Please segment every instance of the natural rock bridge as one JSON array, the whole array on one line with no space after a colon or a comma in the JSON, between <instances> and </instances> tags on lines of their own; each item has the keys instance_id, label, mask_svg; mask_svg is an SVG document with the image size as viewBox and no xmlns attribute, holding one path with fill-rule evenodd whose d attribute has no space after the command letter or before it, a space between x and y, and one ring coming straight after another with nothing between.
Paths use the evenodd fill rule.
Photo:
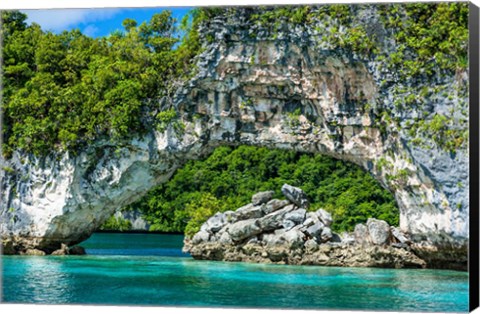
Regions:
<instances>
[{"instance_id":1,"label":"natural rock bridge","mask_svg":"<svg viewBox=\"0 0 480 314\"><path fill-rule=\"evenodd\" d=\"M275 39L259 33L254 41L240 21L233 27L219 17L202 33L217 36L199 58L197 75L176 93L175 106L179 117L161 133L153 127L149 133L119 142L100 140L75 156L69 153L41 158L15 153L7 165L14 170L2 179L2 201L0 207L0 232L6 253L18 253L30 248L38 248L50 252L60 247L61 243L74 244L86 239L117 209L138 199L154 186L168 180L172 174L188 160L201 158L209 154L215 146L244 144L324 154L360 165L369 172L386 188L393 192L400 208L400 228L412 237L421 255L433 266L442 266L449 263L466 263L468 238L468 150L458 150L455 155L435 147L426 149L412 144L406 132L390 127L391 122L381 119L381 110L392 107L392 89L380 88L382 78L374 65L341 50L332 50L326 44L318 46L318 34L310 29L293 30ZM456 104L440 101L430 104L431 111L447 110ZM443 78L454 87L459 78ZM396 113L404 120L413 119L411 115Z\"/></svg>"}]
</instances>

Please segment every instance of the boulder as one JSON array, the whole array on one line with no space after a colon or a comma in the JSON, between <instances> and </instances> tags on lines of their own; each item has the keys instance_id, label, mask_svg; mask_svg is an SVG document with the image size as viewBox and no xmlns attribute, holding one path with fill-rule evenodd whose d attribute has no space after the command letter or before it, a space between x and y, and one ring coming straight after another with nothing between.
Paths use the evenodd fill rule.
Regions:
<instances>
[{"instance_id":1,"label":"boulder","mask_svg":"<svg viewBox=\"0 0 480 314\"><path fill-rule=\"evenodd\" d=\"M293 230L286 231L282 236L286 243L290 249L294 249L302 247L304 245L304 241L305 235L301 232L298 230L293 229Z\"/></svg>"},{"instance_id":2,"label":"boulder","mask_svg":"<svg viewBox=\"0 0 480 314\"><path fill-rule=\"evenodd\" d=\"M239 221L231 225L227 231L231 237L233 241L238 242L248 238L256 235L262 232L262 229L258 225L258 219L249 219L245 220Z\"/></svg>"},{"instance_id":3,"label":"boulder","mask_svg":"<svg viewBox=\"0 0 480 314\"><path fill-rule=\"evenodd\" d=\"M303 225L306 229L307 228L313 225L314 223L315 225L315 220L311 219L313 218L308 218L302 223L302 227Z\"/></svg>"},{"instance_id":4,"label":"boulder","mask_svg":"<svg viewBox=\"0 0 480 314\"><path fill-rule=\"evenodd\" d=\"M295 222L292 221L287 219L284 219L282 223L282 225L283 229L288 230L289 230L296 226Z\"/></svg>"},{"instance_id":5,"label":"boulder","mask_svg":"<svg viewBox=\"0 0 480 314\"><path fill-rule=\"evenodd\" d=\"M264 235L263 240L266 244L266 245L270 247L275 246L283 246L291 249L295 249L303 246L304 240L305 235L298 230L287 230L282 229L280 230L276 230L275 233Z\"/></svg>"},{"instance_id":6,"label":"boulder","mask_svg":"<svg viewBox=\"0 0 480 314\"><path fill-rule=\"evenodd\" d=\"M299 188L286 184L284 184L281 189L282 192L288 200L289 200L293 203L302 208L308 208L309 204L307 197L303 190Z\"/></svg>"},{"instance_id":7,"label":"boulder","mask_svg":"<svg viewBox=\"0 0 480 314\"><path fill-rule=\"evenodd\" d=\"M233 223L239 220L235 212L233 211L226 211L223 213L225 218L226 223Z\"/></svg>"},{"instance_id":8,"label":"boulder","mask_svg":"<svg viewBox=\"0 0 480 314\"><path fill-rule=\"evenodd\" d=\"M306 210L302 208L299 209L295 210L285 214L285 219L294 222L296 226L296 224L300 224L304 222L306 214Z\"/></svg>"},{"instance_id":9,"label":"boulder","mask_svg":"<svg viewBox=\"0 0 480 314\"><path fill-rule=\"evenodd\" d=\"M259 219L258 218L260 228L262 229L262 232L266 232L281 228L284 216L284 215L293 210L294 210L294 205L290 204L279 210L273 212Z\"/></svg>"},{"instance_id":10,"label":"boulder","mask_svg":"<svg viewBox=\"0 0 480 314\"><path fill-rule=\"evenodd\" d=\"M61 248L51 253L51 255L67 255L68 253L68 249L67 245L66 245L62 243L61 246Z\"/></svg>"},{"instance_id":11,"label":"boulder","mask_svg":"<svg viewBox=\"0 0 480 314\"><path fill-rule=\"evenodd\" d=\"M231 237L228 233L229 232L225 232L221 234L218 240L219 243L224 244L233 244L233 241Z\"/></svg>"},{"instance_id":12,"label":"boulder","mask_svg":"<svg viewBox=\"0 0 480 314\"><path fill-rule=\"evenodd\" d=\"M391 235L390 228L390 227L386 221L380 220L372 218L367 219L367 225L369 234L373 244L378 245L384 245L389 244Z\"/></svg>"},{"instance_id":13,"label":"boulder","mask_svg":"<svg viewBox=\"0 0 480 314\"><path fill-rule=\"evenodd\" d=\"M236 210L235 213L237 220L245 220L255 218L259 218L263 216L264 215L263 211L262 206L255 206L252 204L248 204Z\"/></svg>"},{"instance_id":14,"label":"boulder","mask_svg":"<svg viewBox=\"0 0 480 314\"><path fill-rule=\"evenodd\" d=\"M319 248L319 246L317 242L313 239L310 239L306 241L304 245L305 249L310 252L314 252L318 250Z\"/></svg>"},{"instance_id":15,"label":"boulder","mask_svg":"<svg viewBox=\"0 0 480 314\"><path fill-rule=\"evenodd\" d=\"M353 245L356 242L354 234L349 233L347 232L343 232L340 237L341 239L341 243L349 245Z\"/></svg>"},{"instance_id":16,"label":"boulder","mask_svg":"<svg viewBox=\"0 0 480 314\"><path fill-rule=\"evenodd\" d=\"M316 238L320 238L321 233L324 226L323 223L319 222L315 222L314 224L310 226L306 229L306 233L312 237Z\"/></svg>"},{"instance_id":17,"label":"boulder","mask_svg":"<svg viewBox=\"0 0 480 314\"><path fill-rule=\"evenodd\" d=\"M370 243L370 241L368 229L364 224L358 224L355 226L354 233L355 242L359 244L366 244Z\"/></svg>"},{"instance_id":18,"label":"boulder","mask_svg":"<svg viewBox=\"0 0 480 314\"><path fill-rule=\"evenodd\" d=\"M195 234L192 239L192 243L195 244L197 244L203 242L208 242L210 239L211 234L206 231L201 230Z\"/></svg>"},{"instance_id":19,"label":"boulder","mask_svg":"<svg viewBox=\"0 0 480 314\"><path fill-rule=\"evenodd\" d=\"M274 191L264 191L266 192L261 192L257 193L252 196L252 204L256 206L257 205L265 204L270 201L275 193Z\"/></svg>"},{"instance_id":20,"label":"boulder","mask_svg":"<svg viewBox=\"0 0 480 314\"><path fill-rule=\"evenodd\" d=\"M75 246L68 249L68 254L71 255L86 255L86 251L83 247L79 246Z\"/></svg>"},{"instance_id":21,"label":"boulder","mask_svg":"<svg viewBox=\"0 0 480 314\"><path fill-rule=\"evenodd\" d=\"M225 214L223 213L218 212L213 216L211 217L201 226L201 230L207 232L214 233L220 230L226 223Z\"/></svg>"},{"instance_id":22,"label":"boulder","mask_svg":"<svg viewBox=\"0 0 480 314\"><path fill-rule=\"evenodd\" d=\"M284 207L290 204L291 203L287 200L282 200L274 199L263 205L262 208L264 213L267 214L271 213Z\"/></svg>"},{"instance_id":23,"label":"boulder","mask_svg":"<svg viewBox=\"0 0 480 314\"><path fill-rule=\"evenodd\" d=\"M342 242L342 238L337 233L333 233L332 231L332 237L330 241L334 243L340 243Z\"/></svg>"},{"instance_id":24,"label":"boulder","mask_svg":"<svg viewBox=\"0 0 480 314\"><path fill-rule=\"evenodd\" d=\"M324 209L320 209L315 212L315 213L319 219L324 225L328 227L332 224L333 220L331 214L325 210Z\"/></svg>"},{"instance_id":25,"label":"boulder","mask_svg":"<svg viewBox=\"0 0 480 314\"><path fill-rule=\"evenodd\" d=\"M401 232L398 228L394 227L391 227L390 231L394 238L400 242L402 244L410 244L411 242L411 240L407 238L405 234Z\"/></svg>"},{"instance_id":26,"label":"boulder","mask_svg":"<svg viewBox=\"0 0 480 314\"><path fill-rule=\"evenodd\" d=\"M333 236L332 233L331 229L328 227L324 227L321 232L320 237L321 242L324 243L325 243L331 240Z\"/></svg>"}]
</instances>

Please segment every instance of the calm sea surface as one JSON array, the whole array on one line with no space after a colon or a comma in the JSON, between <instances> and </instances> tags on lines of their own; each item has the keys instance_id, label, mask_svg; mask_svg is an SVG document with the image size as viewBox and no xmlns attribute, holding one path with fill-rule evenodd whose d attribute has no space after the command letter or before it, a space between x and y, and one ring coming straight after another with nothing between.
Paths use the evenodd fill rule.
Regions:
<instances>
[{"instance_id":1,"label":"calm sea surface","mask_svg":"<svg viewBox=\"0 0 480 314\"><path fill-rule=\"evenodd\" d=\"M141 305L276 308L368 310L463 312L468 311L468 274L464 272L437 270L406 270L359 268L343 268L308 266L273 265L196 261L181 252L183 237L178 235L136 234L95 234L87 241L82 244L87 250L88 256L49 256L43 257L3 256L3 302L16 303Z\"/></svg>"}]
</instances>

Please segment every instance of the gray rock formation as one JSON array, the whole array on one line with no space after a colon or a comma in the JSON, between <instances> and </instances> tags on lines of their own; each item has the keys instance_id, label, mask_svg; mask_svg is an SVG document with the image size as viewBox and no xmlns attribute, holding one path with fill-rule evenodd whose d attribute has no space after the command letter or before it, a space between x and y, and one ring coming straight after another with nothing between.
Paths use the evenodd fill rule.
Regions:
<instances>
[{"instance_id":1,"label":"gray rock formation","mask_svg":"<svg viewBox=\"0 0 480 314\"><path fill-rule=\"evenodd\" d=\"M259 205L264 204L271 200L274 194L274 191L268 191L264 192L260 192L252 196L252 204L255 205Z\"/></svg>"},{"instance_id":2,"label":"gray rock formation","mask_svg":"<svg viewBox=\"0 0 480 314\"><path fill-rule=\"evenodd\" d=\"M309 204L307 197L304 192L300 189L287 184L282 185L282 192L286 197L289 200L296 205L300 207L306 208L310 205Z\"/></svg>"},{"instance_id":3,"label":"gray rock formation","mask_svg":"<svg viewBox=\"0 0 480 314\"><path fill-rule=\"evenodd\" d=\"M389 243L390 237L391 236L390 227L385 221L369 218L367 221L368 232L370 236L370 238L373 244L378 245L383 245Z\"/></svg>"},{"instance_id":4,"label":"gray rock formation","mask_svg":"<svg viewBox=\"0 0 480 314\"><path fill-rule=\"evenodd\" d=\"M247 22L247 10L239 9L235 14L218 16L208 25L202 25L203 52L196 61L196 75L178 90L173 101L179 117L175 123L182 125L181 130L170 125L160 133L153 123L149 132L121 140L100 139L82 151L55 153L41 158L15 151L11 159L1 162L0 236L6 253L19 253L31 249L40 249L48 253L59 249L62 243L72 245L84 240L118 209L137 200L153 187L168 180L174 172L187 161L204 157L217 146L245 144L323 154L360 165L395 195L400 211L400 231L409 234L415 252L439 267L447 267L452 262L466 265L469 226L468 219L469 211L468 150L464 145L453 153L440 147L422 134L417 135L429 145L416 145L408 131L418 117L430 122L437 113L455 112L454 121L462 128L468 129L468 107L468 95L461 90L468 80L468 72L436 77L421 83L425 86L442 86L441 92L431 89L427 104L404 112L396 108L395 102L399 97L395 90L414 82L383 84L384 80L395 76L380 61L368 60L346 49L335 49L327 39L330 27L319 21L310 26L291 27L282 20L284 31L272 33L260 25ZM379 47L394 52L397 48L388 30L375 20L379 18L375 6L366 6L353 19L360 25L375 25ZM275 215L275 204L262 204ZM273 218L266 224L278 228ZM453 102L444 94L455 95ZM205 40L213 35L215 42Z\"/></svg>"},{"instance_id":5,"label":"gray rock formation","mask_svg":"<svg viewBox=\"0 0 480 314\"><path fill-rule=\"evenodd\" d=\"M185 239L184 251L188 252L196 259L206 259L213 260L310 265L345 266L404 267L425 267L427 263L414 254L406 243L400 240L408 238L402 232L395 228L395 238L391 238L390 227L385 221L374 219L368 219L367 226L360 224L356 226L354 235L346 233L341 236L334 234L328 226L332 223L331 215L323 209L308 213L306 208L298 208L296 204L291 204L287 201L282 203L283 207L277 209L273 212L263 212L261 217L235 214L239 211L243 212L247 209L256 208L253 204L246 205L231 214L237 217L243 217L235 221L217 220L223 223L213 230L210 221L215 217L220 217L220 213L216 214L201 226L200 231L194 235L192 239ZM300 189L292 187L287 191L282 191L287 195L291 195L292 188L303 193ZM280 204L279 200L271 200L276 203Z\"/></svg>"}]
</instances>

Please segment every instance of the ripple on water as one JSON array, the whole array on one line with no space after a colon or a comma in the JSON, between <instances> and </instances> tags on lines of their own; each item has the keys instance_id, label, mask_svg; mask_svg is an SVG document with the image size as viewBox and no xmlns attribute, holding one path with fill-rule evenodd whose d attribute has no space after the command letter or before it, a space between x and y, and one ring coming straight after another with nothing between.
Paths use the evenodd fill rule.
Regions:
<instances>
[{"instance_id":1,"label":"ripple on water","mask_svg":"<svg viewBox=\"0 0 480 314\"><path fill-rule=\"evenodd\" d=\"M461 312L468 310L468 273L439 270L425 270L321 267L311 266L274 265L196 261L181 253L182 237L166 235L137 235L99 234L84 243L88 253L102 255L29 257L25 256L3 256L3 276L4 301L17 303L155 305L234 307L344 309L410 311Z\"/></svg>"}]
</instances>

